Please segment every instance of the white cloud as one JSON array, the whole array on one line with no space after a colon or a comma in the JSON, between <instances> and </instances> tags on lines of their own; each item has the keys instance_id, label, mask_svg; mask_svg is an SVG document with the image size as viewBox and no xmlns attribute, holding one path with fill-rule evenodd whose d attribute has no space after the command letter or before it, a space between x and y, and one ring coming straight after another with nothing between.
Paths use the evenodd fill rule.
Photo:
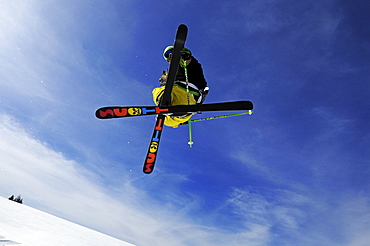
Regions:
<instances>
[{"instance_id":1,"label":"white cloud","mask_svg":"<svg viewBox=\"0 0 370 246\"><path fill-rule=\"evenodd\" d=\"M283 242L288 245L293 245L299 242L299 245L341 245L364 246L369 238L368 234L370 227L368 222L370 211L369 207L370 201L367 195L362 192L341 191L333 192L329 196L325 190L312 190L308 188L300 191L292 191L269 188L262 189L250 187L251 188L234 188L224 206L221 210L229 210L239 217L244 223L239 226L237 239L242 238L252 245L269 245L279 242Z\"/></svg>"},{"instance_id":2,"label":"white cloud","mask_svg":"<svg viewBox=\"0 0 370 246\"><path fill-rule=\"evenodd\" d=\"M12 118L6 115L0 115L0 179L1 195L5 197L21 194L24 199L24 203L69 220L75 222L135 244L144 245L223 245L228 242L232 245L238 245L244 239L251 242L255 242L258 235L264 235L266 229L254 227L247 230L243 233L232 233L209 227L198 225L189 217L188 212L196 210L201 204L201 200L192 194L179 196L177 188L186 177L165 177L162 182L169 181L170 187L161 191L166 197L163 202L151 200L144 188L140 190L132 185L137 181L131 180L127 177L122 177L122 186L113 188L104 187L99 176L87 170L74 160L69 160L61 153L56 152L47 145L32 137ZM146 180L142 178L141 182L151 186Z\"/></svg>"},{"instance_id":3,"label":"white cloud","mask_svg":"<svg viewBox=\"0 0 370 246\"><path fill-rule=\"evenodd\" d=\"M346 231L346 239L356 246L366 239L366 218L361 216L367 213L368 200L361 196L351 202L341 200L341 207L333 207L325 202L325 196L318 195L314 200L307 190L303 192L280 190L267 190L263 194L252 189L235 188L223 206L217 211L209 211L210 215L217 219L226 209L238 216L237 223L242 223L238 230L228 230L215 227L207 227L195 223L189 214L202 206L202 200L191 194L180 196L178 192L186 177L172 177L167 174L164 178L150 179L132 180L128 177L122 177L122 185L111 189L103 186L101 178L85 169L76 161L67 159L62 153L55 152L48 145L30 136L15 120L8 116L0 115L0 179L1 195L5 197L21 194L25 203L32 206L119 238L132 243L142 245L211 245L237 245L244 244L260 246L267 245L289 234L289 240L294 240L298 237L304 238L302 245L308 245L313 239L306 235L302 235L302 231L307 230L307 235L314 235L331 244L331 238L325 236L326 231L320 231L324 225L315 228L314 224L319 224L323 222L312 216L316 213L327 219L326 224L334 224L338 221L345 221L351 229ZM162 202L151 200L146 192L146 185L158 186L151 181L171 183L170 187L161 191L165 198ZM140 189L134 186L140 181ZM339 232L344 228L334 228ZM333 210L327 214L322 212ZM198 216L197 221L201 221Z\"/></svg>"},{"instance_id":4,"label":"white cloud","mask_svg":"<svg viewBox=\"0 0 370 246\"><path fill-rule=\"evenodd\" d=\"M143 221L151 221L150 217L146 218L129 200L122 202L125 198L130 198L133 194L119 193L120 199L114 198L115 193L103 188L99 177L90 172L74 161L66 159L63 154L55 152L46 145L31 137L12 119L2 114L0 126L0 154L1 158L0 169L1 176L0 181L2 195L7 196L11 194L21 194L24 198L25 203L71 220L104 232L119 236L142 234L139 228L145 228ZM134 240L129 236L125 239ZM129 192L136 193L135 189ZM152 224L156 224L153 220Z\"/></svg>"}]
</instances>

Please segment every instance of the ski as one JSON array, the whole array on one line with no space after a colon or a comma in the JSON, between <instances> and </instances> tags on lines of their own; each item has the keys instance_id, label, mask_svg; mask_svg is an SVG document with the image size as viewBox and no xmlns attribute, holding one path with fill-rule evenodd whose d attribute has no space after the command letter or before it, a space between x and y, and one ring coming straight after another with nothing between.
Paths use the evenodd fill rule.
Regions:
<instances>
[{"instance_id":1,"label":"ski","mask_svg":"<svg viewBox=\"0 0 370 246\"><path fill-rule=\"evenodd\" d=\"M253 110L253 103L249 101L233 101L231 102L213 103L205 104L187 105L165 106L115 106L103 107L98 109L95 114L97 118L102 119L124 118L128 117L143 116L155 115L160 114L168 115L175 114L200 112L213 111L222 111L245 110Z\"/></svg>"},{"instance_id":2,"label":"ski","mask_svg":"<svg viewBox=\"0 0 370 246\"><path fill-rule=\"evenodd\" d=\"M172 55L172 59L170 65L166 85L163 96L160 102L159 107L167 106L170 104L172 88L176 77L181 56L180 51L184 47L187 36L188 30L187 26L183 24L178 26L174 43L174 47ZM164 123L165 115L161 114L158 114L150 143L144 163L143 167L143 171L145 174L149 174L153 171L155 164Z\"/></svg>"}]
</instances>

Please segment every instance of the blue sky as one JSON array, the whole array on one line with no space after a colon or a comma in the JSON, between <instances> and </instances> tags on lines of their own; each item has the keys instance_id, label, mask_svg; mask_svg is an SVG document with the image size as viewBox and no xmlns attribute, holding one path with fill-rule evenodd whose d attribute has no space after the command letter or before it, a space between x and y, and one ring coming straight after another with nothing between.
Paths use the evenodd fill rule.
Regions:
<instances>
[{"instance_id":1,"label":"blue sky","mask_svg":"<svg viewBox=\"0 0 370 246\"><path fill-rule=\"evenodd\" d=\"M369 159L370 128L367 113L369 106L370 51L369 4L367 0L351 2L328 0L318 2L257 0L247 1L136 1L28 1L14 0L0 2L0 195L4 197L21 194L26 205L45 211L137 245L364 245L370 240ZM194 148L188 148L187 128L165 129L155 170L151 175L142 174L142 166L154 124L154 117L146 117L107 121L94 119L94 112L98 107L112 105L152 105L151 90L158 85L158 78L168 65L162 57L163 48L172 44L177 26L183 22L189 29L187 45L202 64L210 89L207 102L250 100L256 105L254 115L194 123Z\"/></svg>"}]
</instances>

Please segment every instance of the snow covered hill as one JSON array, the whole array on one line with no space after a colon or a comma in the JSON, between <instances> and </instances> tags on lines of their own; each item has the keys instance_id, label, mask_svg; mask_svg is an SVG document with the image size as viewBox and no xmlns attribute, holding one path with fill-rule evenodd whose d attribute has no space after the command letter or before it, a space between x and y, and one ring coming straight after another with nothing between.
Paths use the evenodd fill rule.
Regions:
<instances>
[{"instance_id":1,"label":"snow covered hill","mask_svg":"<svg viewBox=\"0 0 370 246\"><path fill-rule=\"evenodd\" d=\"M132 244L128 243L70 222L21 204L11 201L0 196L0 246L14 245L31 246L116 246L132 246Z\"/></svg>"}]
</instances>

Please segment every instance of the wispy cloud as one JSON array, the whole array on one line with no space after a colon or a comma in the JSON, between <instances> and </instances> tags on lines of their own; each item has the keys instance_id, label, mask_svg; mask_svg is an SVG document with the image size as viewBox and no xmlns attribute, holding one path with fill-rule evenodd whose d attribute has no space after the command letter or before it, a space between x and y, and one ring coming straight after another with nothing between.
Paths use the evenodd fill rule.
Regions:
<instances>
[{"instance_id":1,"label":"wispy cloud","mask_svg":"<svg viewBox=\"0 0 370 246\"><path fill-rule=\"evenodd\" d=\"M344 193L345 195L334 198L334 196L332 201L328 201L325 193L315 192L309 190L303 191L296 191L263 189L263 193L260 188L234 188L229 198L222 209L229 209L243 220L244 224L240 226L237 230L250 245L270 245L270 243L285 242L291 244L299 243L299 245L342 245L362 245L370 237L366 234L370 228L367 222L369 218L363 214L369 214L369 200L364 193Z\"/></svg>"},{"instance_id":2,"label":"wispy cloud","mask_svg":"<svg viewBox=\"0 0 370 246\"><path fill-rule=\"evenodd\" d=\"M0 115L0 154L1 158L0 169L0 176L1 195L6 197L12 194L22 194L25 203L35 207L41 208L45 211L130 242L142 245L204 245L208 244L223 245L231 241L231 245L237 245L247 238L251 242L256 241L260 234L265 234L266 228L249 228L242 233L229 233L216 228L208 227L195 223L189 214L200 206L202 201L190 194L189 196L179 195L176 186L180 186L187 177L167 177L172 189L160 191L167 194L162 203L149 197L144 189L139 189L132 186L136 181L131 179L127 176L119 187L103 188L103 180L95 174L87 170L76 161L68 159L61 153L56 152L46 144L32 137L12 118L6 115ZM238 198L233 198L228 203L239 207ZM239 201L243 202L246 198L243 194ZM257 242L255 245L264 245ZM167 181L165 177L162 181ZM258 210L253 212L258 214Z\"/></svg>"},{"instance_id":3,"label":"wispy cloud","mask_svg":"<svg viewBox=\"0 0 370 246\"><path fill-rule=\"evenodd\" d=\"M198 231L193 229L183 221L184 217L173 208L168 207L168 211L163 211L160 204L145 198L139 194L145 194L145 191L136 189L127 180L122 187L110 190L102 187L102 180L96 175L85 169L78 162L66 159L63 155L52 150L48 145L33 138L13 119L5 115L1 115L0 126L0 154L1 158L0 171L0 177L1 194L6 197L12 193L23 195L25 203L51 213L131 242L143 244L162 245L166 242L176 241L176 234L180 233L185 235Z\"/></svg>"},{"instance_id":4,"label":"wispy cloud","mask_svg":"<svg viewBox=\"0 0 370 246\"><path fill-rule=\"evenodd\" d=\"M241 225L238 229L224 229L197 224L190 214L202 206L202 200L190 194L177 196L176 186L180 187L182 182L186 181L187 177L166 177L172 181L161 179L164 183L171 183L173 190L161 191L168 193L162 203L148 198L144 187L140 188L134 187L135 181L126 176L122 181L121 186L110 189L102 187L102 178L87 170L80 164L51 149L48 145L30 136L21 125L9 116L2 115L0 122L0 176L1 195L6 197L12 194L21 194L25 199L25 203L51 213L139 245L162 245L166 244L181 245L239 245L245 243L249 245L266 245L282 237L286 237L293 242L302 236L308 243L301 245L310 245L313 239L309 239L301 232L307 229L312 236L324 237L329 231L321 231L309 225L312 221L316 224L320 218L315 218L315 213L327 219L326 224L334 224L338 221L345 221L350 228L345 234L346 240L356 245L367 239L366 220L362 215L367 213L369 201L361 193L356 197L349 193L350 199L336 199L333 205L319 195L312 195L308 188L301 190L266 190L262 194L260 189L234 188L221 207L208 212L217 219L226 209L236 216L237 220ZM335 229L342 231L345 227Z\"/></svg>"}]
</instances>

